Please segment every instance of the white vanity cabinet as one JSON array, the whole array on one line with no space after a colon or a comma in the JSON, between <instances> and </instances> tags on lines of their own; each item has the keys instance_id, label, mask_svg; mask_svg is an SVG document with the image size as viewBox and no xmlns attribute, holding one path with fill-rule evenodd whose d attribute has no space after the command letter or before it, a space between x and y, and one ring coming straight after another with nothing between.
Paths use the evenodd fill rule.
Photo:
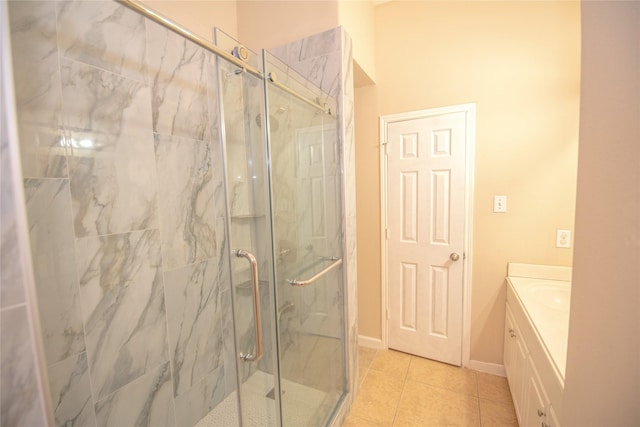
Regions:
<instances>
[{"instance_id":1,"label":"white vanity cabinet","mask_svg":"<svg viewBox=\"0 0 640 427\"><path fill-rule=\"evenodd\" d=\"M516 413L520 421L524 412L525 394L525 385L524 383L526 372L528 352L515 321L508 304L507 303L506 312L505 327L504 350L504 364L511 391Z\"/></svg>"},{"instance_id":2,"label":"white vanity cabinet","mask_svg":"<svg viewBox=\"0 0 640 427\"><path fill-rule=\"evenodd\" d=\"M506 309L505 330L504 365L520 427L559 427L554 413L553 417L549 415L553 409L549 398L526 344L520 328L514 317L508 303Z\"/></svg>"},{"instance_id":3,"label":"white vanity cabinet","mask_svg":"<svg viewBox=\"0 0 640 427\"><path fill-rule=\"evenodd\" d=\"M556 427L560 426L559 420L554 408L553 405L550 405L547 414L547 426L552 427Z\"/></svg>"},{"instance_id":4,"label":"white vanity cabinet","mask_svg":"<svg viewBox=\"0 0 640 427\"><path fill-rule=\"evenodd\" d=\"M546 353L544 345L539 338L534 327L530 322L524 309L513 290L509 288L507 296L504 338L504 365L520 427L559 427L557 409L561 407L563 385L554 373L553 365Z\"/></svg>"},{"instance_id":5,"label":"white vanity cabinet","mask_svg":"<svg viewBox=\"0 0 640 427\"><path fill-rule=\"evenodd\" d=\"M521 426L537 426L544 427L549 425L547 414L551 406L548 398L546 392L531 358L528 359L525 382L525 393L526 398L525 409L522 419Z\"/></svg>"}]
</instances>

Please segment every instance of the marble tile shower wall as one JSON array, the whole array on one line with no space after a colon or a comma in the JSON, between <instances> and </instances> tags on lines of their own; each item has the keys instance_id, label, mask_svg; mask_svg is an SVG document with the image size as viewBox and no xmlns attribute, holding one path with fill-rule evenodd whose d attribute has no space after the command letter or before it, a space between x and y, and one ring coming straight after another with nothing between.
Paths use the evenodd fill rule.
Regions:
<instances>
[{"instance_id":1,"label":"marble tile shower wall","mask_svg":"<svg viewBox=\"0 0 640 427\"><path fill-rule=\"evenodd\" d=\"M43 411L43 395L39 389L35 348L30 331L29 322L29 309L25 293L27 278L22 266L22 245L19 235L18 219L20 215L16 210L18 203L13 172L12 155L17 146L11 139L8 129L9 121L13 119L11 114L13 101L4 89L4 81L10 77L4 73L4 62L9 56L3 42L0 51L0 80L0 176L0 193L2 197L0 203L0 397L0 426L43 426L46 420ZM6 5L0 3L0 37L5 38Z\"/></svg>"},{"instance_id":2,"label":"marble tile shower wall","mask_svg":"<svg viewBox=\"0 0 640 427\"><path fill-rule=\"evenodd\" d=\"M44 1L40 2L10 2L11 32L27 211L44 343L57 425L108 426L137 425L193 425L235 389L235 353L231 313L221 146L218 130L216 59L209 53L113 2Z\"/></svg>"}]
</instances>

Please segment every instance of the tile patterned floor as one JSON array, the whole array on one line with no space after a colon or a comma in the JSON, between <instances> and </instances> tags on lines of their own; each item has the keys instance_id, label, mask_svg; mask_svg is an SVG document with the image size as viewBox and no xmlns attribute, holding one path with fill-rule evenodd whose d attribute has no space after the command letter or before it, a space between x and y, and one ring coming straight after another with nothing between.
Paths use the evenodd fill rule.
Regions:
<instances>
[{"instance_id":1,"label":"tile patterned floor","mask_svg":"<svg viewBox=\"0 0 640 427\"><path fill-rule=\"evenodd\" d=\"M360 391L345 422L342 427L403 427L407 426L426 427L450 426L505 427L518 425L506 378L478 372L441 363L391 350L377 350L361 347L359 351L359 369Z\"/></svg>"}]
</instances>

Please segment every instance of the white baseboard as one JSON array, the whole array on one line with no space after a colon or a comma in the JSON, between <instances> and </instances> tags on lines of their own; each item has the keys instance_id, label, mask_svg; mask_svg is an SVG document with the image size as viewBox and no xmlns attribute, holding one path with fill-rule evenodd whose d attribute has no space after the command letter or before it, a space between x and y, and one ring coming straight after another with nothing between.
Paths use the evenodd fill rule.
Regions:
<instances>
[{"instance_id":1,"label":"white baseboard","mask_svg":"<svg viewBox=\"0 0 640 427\"><path fill-rule=\"evenodd\" d=\"M470 360L468 365L466 367L470 369L503 377L506 377L506 373L504 365L478 361L476 360ZM358 335L358 345L360 346L379 350L386 349L383 345L381 338L374 338L362 335Z\"/></svg>"},{"instance_id":2,"label":"white baseboard","mask_svg":"<svg viewBox=\"0 0 640 427\"><path fill-rule=\"evenodd\" d=\"M385 349L383 345L382 340L379 338L374 338L366 336L360 335L358 337L358 343L359 345L364 347L376 349L378 350Z\"/></svg>"},{"instance_id":3,"label":"white baseboard","mask_svg":"<svg viewBox=\"0 0 640 427\"><path fill-rule=\"evenodd\" d=\"M470 360L469 363L468 368L474 370L495 375L503 377L506 377L506 373L504 365L478 361L476 360Z\"/></svg>"}]
</instances>

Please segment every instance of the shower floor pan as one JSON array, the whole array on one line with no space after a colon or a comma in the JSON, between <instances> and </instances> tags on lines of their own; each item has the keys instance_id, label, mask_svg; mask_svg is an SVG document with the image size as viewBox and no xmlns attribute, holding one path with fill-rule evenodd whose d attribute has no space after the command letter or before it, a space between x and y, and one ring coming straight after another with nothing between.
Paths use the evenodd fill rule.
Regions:
<instances>
[{"instance_id":1,"label":"shower floor pan","mask_svg":"<svg viewBox=\"0 0 640 427\"><path fill-rule=\"evenodd\" d=\"M282 403L286 423L295 426L311 426L318 425L323 421L324 415L328 412L326 406L336 401L328 393L303 385L283 379L282 384L283 392L285 397ZM243 401L245 405L246 422L248 426L276 426L276 417L273 396L274 383L272 375L257 370L243 385ZM237 403L237 395L235 390L199 422L195 427L239 427Z\"/></svg>"}]
</instances>

